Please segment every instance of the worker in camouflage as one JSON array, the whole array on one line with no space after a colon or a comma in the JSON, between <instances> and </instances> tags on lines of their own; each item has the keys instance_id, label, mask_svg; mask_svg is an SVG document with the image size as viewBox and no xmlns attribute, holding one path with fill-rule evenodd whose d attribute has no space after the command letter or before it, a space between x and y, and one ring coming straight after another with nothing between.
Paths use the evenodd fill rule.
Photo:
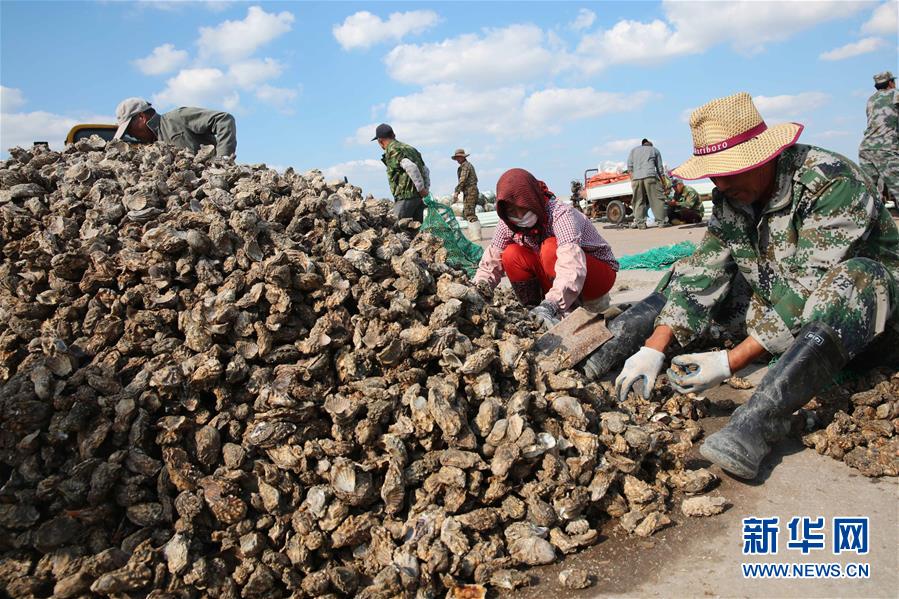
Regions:
<instances>
[{"instance_id":1,"label":"worker in camouflage","mask_svg":"<svg viewBox=\"0 0 899 599\"><path fill-rule=\"evenodd\" d=\"M852 358L870 367L877 360L899 361L899 232L881 198L872 194L860 169L843 156L817 147L795 144L803 127L792 122L768 128L745 92L710 102L693 112L694 157L672 172L689 180L709 176L715 185L710 226L695 253L677 262L653 295L622 314L621 339L605 344L588 360L584 370L595 376L632 352L615 383L619 400L641 382L643 396L648 398L665 359L665 352L675 340L682 348L696 347L714 321L747 336L732 349L675 356L667 373L670 383L680 392L700 392L713 387L765 354L780 355L747 403L736 410L727 427L709 437L700 450L705 457L737 476L753 479L772 444L784 435L791 414L824 388Z\"/></svg>"},{"instance_id":2,"label":"worker in camouflage","mask_svg":"<svg viewBox=\"0 0 899 599\"><path fill-rule=\"evenodd\" d=\"M895 85L895 78L891 72L887 71L874 76L875 91L868 100L866 108L867 118L867 127L859 149L860 165L870 180L874 189L885 197L891 197L899 208L899 92Z\"/></svg>"},{"instance_id":3,"label":"worker in camouflage","mask_svg":"<svg viewBox=\"0 0 899 599\"><path fill-rule=\"evenodd\" d=\"M463 217L469 222L477 222L476 207L479 198L478 183L477 175L473 166L466 158L470 155L465 153L464 149L461 148L456 150L452 157L459 165L457 172L458 182L454 191L454 195L463 194Z\"/></svg>"},{"instance_id":4,"label":"worker in camouflage","mask_svg":"<svg viewBox=\"0 0 899 599\"><path fill-rule=\"evenodd\" d=\"M887 319L895 316L896 306L890 307L889 298L899 298L899 239L894 222L882 202L867 191L861 171L843 156L822 149L798 144L784 151L777 160L777 191L764 208L757 224L751 210L735 209L718 187L713 193L713 214L706 234L695 253L675 264L670 281L659 290L669 299L655 324L669 326L682 347L698 340L711 324L715 308L730 292L733 279L739 276L749 284L740 286L738 297L730 298L729 318L734 316L734 305L742 306L746 330L770 355L786 352L800 327L825 316L836 318L832 325L853 356L884 330Z\"/></svg>"},{"instance_id":5,"label":"worker in camouflage","mask_svg":"<svg viewBox=\"0 0 899 599\"><path fill-rule=\"evenodd\" d=\"M372 141L376 140L384 151L381 159L386 168L391 192L395 200L394 211L398 218L411 218L419 223L423 222L424 208L423 198L429 195L430 180L429 172L419 152L415 148L396 139L395 134L391 126L387 124L381 124L376 129L375 136Z\"/></svg>"},{"instance_id":6,"label":"worker in camouflage","mask_svg":"<svg viewBox=\"0 0 899 599\"><path fill-rule=\"evenodd\" d=\"M704 216L704 208L703 203L697 191L692 187L684 185L683 181L679 179L673 179L671 184L672 196L668 199L667 216L670 223L674 225L678 225L686 223L697 223L701 222Z\"/></svg>"}]
</instances>

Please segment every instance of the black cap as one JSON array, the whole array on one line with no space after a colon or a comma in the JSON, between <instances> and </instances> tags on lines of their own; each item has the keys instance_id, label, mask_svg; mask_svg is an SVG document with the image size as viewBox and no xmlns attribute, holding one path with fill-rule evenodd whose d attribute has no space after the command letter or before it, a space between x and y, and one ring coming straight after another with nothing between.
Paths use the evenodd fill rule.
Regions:
<instances>
[{"instance_id":1,"label":"black cap","mask_svg":"<svg viewBox=\"0 0 899 599\"><path fill-rule=\"evenodd\" d=\"M652 144L648 139L644 138L643 138L641 142L642 145L652 145Z\"/></svg>"},{"instance_id":2,"label":"black cap","mask_svg":"<svg viewBox=\"0 0 899 599\"><path fill-rule=\"evenodd\" d=\"M375 137L373 137L371 141L374 141L378 139L391 139L395 137L394 131L391 126L385 123L381 123L383 124L378 125L375 132Z\"/></svg>"}]
</instances>

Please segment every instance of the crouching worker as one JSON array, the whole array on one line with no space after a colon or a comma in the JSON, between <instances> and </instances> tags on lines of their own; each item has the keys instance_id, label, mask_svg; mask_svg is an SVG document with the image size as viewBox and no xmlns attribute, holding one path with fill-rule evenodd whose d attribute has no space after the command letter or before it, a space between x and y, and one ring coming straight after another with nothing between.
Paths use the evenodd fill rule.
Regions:
<instances>
[{"instance_id":1,"label":"crouching worker","mask_svg":"<svg viewBox=\"0 0 899 599\"><path fill-rule=\"evenodd\" d=\"M585 371L596 377L627 358L616 381L616 392L621 401L634 386L648 399L672 341L685 348L700 340L713 320L745 339L731 350L677 355L666 375L680 392L700 392L711 388L766 354L779 355L747 403L737 408L725 428L708 437L700 449L702 455L734 475L753 480L773 444L787 434L791 414L832 383L833 377L851 360L863 367L895 363L899 346L899 232L880 198L870 193L859 167L841 155L819 148L796 143L803 126L791 123L767 127L748 94L742 93L702 105L690 117L695 156L672 172L683 179L710 177L716 186L709 228L694 254L677 262L654 294L613 320L610 328L624 331L588 358Z\"/></svg>"},{"instance_id":2,"label":"crouching worker","mask_svg":"<svg viewBox=\"0 0 899 599\"><path fill-rule=\"evenodd\" d=\"M669 222L674 225L689 224L694 224L702 221L704 214L704 207L698 193L694 188L684 185L683 181L679 179L674 179L672 183L673 197L668 200L667 215Z\"/></svg>"},{"instance_id":3,"label":"crouching worker","mask_svg":"<svg viewBox=\"0 0 899 599\"><path fill-rule=\"evenodd\" d=\"M496 184L496 209L500 219L491 244L485 251L473 281L479 288L492 291L505 274L510 280L512 288L523 305L535 307L530 312L548 327L554 325L566 314L582 303L599 308L608 302L608 294L617 276L618 264L610 247L587 218L571 206L558 201L543 182L538 180L528 171L518 168L505 171Z\"/></svg>"}]
</instances>

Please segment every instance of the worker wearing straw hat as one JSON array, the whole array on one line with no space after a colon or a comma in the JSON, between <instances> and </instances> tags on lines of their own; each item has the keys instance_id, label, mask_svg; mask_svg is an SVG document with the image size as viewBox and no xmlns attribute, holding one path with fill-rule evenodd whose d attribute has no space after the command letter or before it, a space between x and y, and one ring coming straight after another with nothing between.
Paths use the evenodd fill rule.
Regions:
<instances>
[{"instance_id":1,"label":"worker wearing straw hat","mask_svg":"<svg viewBox=\"0 0 899 599\"><path fill-rule=\"evenodd\" d=\"M477 184L478 182L477 175L473 166L467 159L468 155L463 148L458 148L451 158L459 164L457 171L458 182L454 191L454 195L463 194L463 217L469 222L477 222L476 207L479 195Z\"/></svg>"},{"instance_id":2,"label":"worker wearing straw hat","mask_svg":"<svg viewBox=\"0 0 899 599\"><path fill-rule=\"evenodd\" d=\"M890 196L899 208L899 93L895 85L895 78L891 72L885 71L874 76L875 91L868 100L866 107L867 127L859 149L860 165L870 179L875 190L885 196Z\"/></svg>"},{"instance_id":3,"label":"worker wearing straw hat","mask_svg":"<svg viewBox=\"0 0 899 599\"><path fill-rule=\"evenodd\" d=\"M872 194L859 167L841 155L819 148L796 143L803 126L792 122L768 127L746 92L708 102L693 112L690 122L694 145L693 157L672 171L675 176L689 180L710 177L716 186L709 228L696 251L676 264L654 294L613 320L610 328L621 332L589 358L584 370L596 376L631 353L615 383L620 400L639 382L647 399L665 360L665 353L675 341L682 348L696 347L714 319L720 324L740 323L744 340L730 350L687 354L673 358L667 377L679 392L700 392L713 387L765 354L781 356L761 381L750 400L736 410L727 426L707 439L700 450L705 457L733 474L752 480L772 444L785 435L791 414L824 388L852 358L868 367L882 360L896 361L899 347L899 232L880 198Z\"/></svg>"}]
</instances>

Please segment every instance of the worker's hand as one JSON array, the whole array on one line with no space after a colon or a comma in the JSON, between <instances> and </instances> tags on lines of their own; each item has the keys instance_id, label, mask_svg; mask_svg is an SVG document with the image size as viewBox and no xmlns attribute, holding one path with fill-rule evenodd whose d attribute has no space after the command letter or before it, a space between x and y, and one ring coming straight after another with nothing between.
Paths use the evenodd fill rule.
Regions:
<instances>
[{"instance_id":1,"label":"worker's hand","mask_svg":"<svg viewBox=\"0 0 899 599\"><path fill-rule=\"evenodd\" d=\"M423 199L429 195L429 189L426 188L418 192Z\"/></svg>"},{"instance_id":2,"label":"worker's hand","mask_svg":"<svg viewBox=\"0 0 899 599\"><path fill-rule=\"evenodd\" d=\"M488 302L492 301L494 290L493 286L486 281L482 280L475 283L474 284L475 289L479 295L485 299Z\"/></svg>"},{"instance_id":3,"label":"worker's hand","mask_svg":"<svg viewBox=\"0 0 899 599\"><path fill-rule=\"evenodd\" d=\"M530 314L537 319L548 329L557 324L560 320L559 307L556 303L547 300L543 300L541 304L530 310Z\"/></svg>"},{"instance_id":4,"label":"worker's hand","mask_svg":"<svg viewBox=\"0 0 899 599\"><path fill-rule=\"evenodd\" d=\"M663 365L665 354L649 347L643 346L639 351L626 360L620 373L615 382L615 392L620 402L624 402L628 393L637 382L642 380L642 395L644 399L649 399L655 384L656 379Z\"/></svg>"},{"instance_id":5,"label":"worker's hand","mask_svg":"<svg viewBox=\"0 0 899 599\"><path fill-rule=\"evenodd\" d=\"M696 393L716 386L732 375L728 359L728 353L725 349L721 351L688 354L672 358L672 368L668 369L667 374L673 388L681 393ZM682 372L679 374L672 369L676 365Z\"/></svg>"}]
</instances>

